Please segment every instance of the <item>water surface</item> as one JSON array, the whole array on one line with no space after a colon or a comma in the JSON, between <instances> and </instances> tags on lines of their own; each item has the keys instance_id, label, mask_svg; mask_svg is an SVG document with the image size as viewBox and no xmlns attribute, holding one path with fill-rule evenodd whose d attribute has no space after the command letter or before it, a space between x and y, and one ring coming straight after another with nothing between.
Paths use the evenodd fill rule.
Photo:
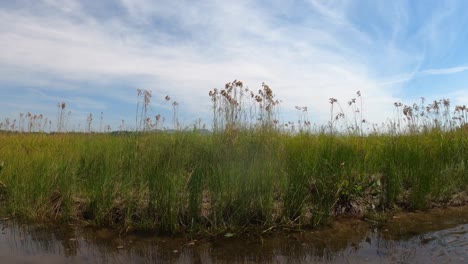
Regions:
<instances>
[{"instance_id":1,"label":"water surface","mask_svg":"<svg viewBox=\"0 0 468 264\"><path fill-rule=\"evenodd\" d=\"M468 263L468 206L464 207L432 210L428 212L418 212L397 214L385 225L375 228L371 223L354 219L342 219L335 222L332 227L314 230L283 232L279 234L252 234L248 237L235 235L215 240L166 237L159 237L151 234L123 235L104 229L97 230L68 225L54 228L34 225L27 225L9 220L0 220L0 263L184 263Z\"/></svg>"}]
</instances>

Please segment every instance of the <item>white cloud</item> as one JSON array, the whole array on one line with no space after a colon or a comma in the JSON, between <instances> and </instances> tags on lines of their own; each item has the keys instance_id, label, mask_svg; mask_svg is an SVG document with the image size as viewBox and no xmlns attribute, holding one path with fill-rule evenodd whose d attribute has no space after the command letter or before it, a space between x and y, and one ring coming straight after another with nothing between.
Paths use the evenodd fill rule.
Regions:
<instances>
[{"instance_id":1,"label":"white cloud","mask_svg":"<svg viewBox=\"0 0 468 264\"><path fill-rule=\"evenodd\" d=\"M463 72L468 70L468 66L460 66L456 67L447 68L435 69L429 69L418 72L423 75L440 75L453 74Z\"/></svg>"},{"instance_id":2,"label":"white cloud","mask_svg":"<svg viewBox=\"0 0 468 264\"><path fill-rule=\"evenodd\" d=\"M286 19L281 20L270 10L265 9L250 1L202 1L195 5L192 1L172 1L122 0L121 4L129 16L100 20L88 14L79 2L70 0L65 2L46 0L47 6L60 11L37 15L33 10L0 10L0 72L9 72L0 76L0 82L40 86L42 90L59 89L78 91L83 95L71 97L95 110L100 109L93 96L119 98L126 103L131 102L128 90L118 95L111 85L117 79L124 79L136 88L153 89L155 97L169 94L181 103L181 110L203 118L209 111L208 91L236 78L242 80L252 88L259 88L262 81L268 83L282 100L286 119L295 118L294 105L310 106L313 121L321 123L328 119L328 98L335 97L342 101L343 108L359 89L364 96L365 118L378 122L392 114L395 86L400 80L390 82L376 74L372 65L368 65L365 48L374 45L372 38L355 27L346 17L347 5L342 2L328 2L310 1L309 10L327 18L319 21L316 16L303 16L301 23L291 23ZM405 63L405 52L395 49L395 64ZM280 0L274 4L278 13L282 8L292 8ZM93 86L79 86L80 81L97 84ZM420 73L430 74L439 73L435 70L428 70ZM350 41L344 42L343 31ZM101 90L95 90L98 85L103 84ZM21 78L26 75L32 78Z\"/></svg>"},{"instance_id":3,"label":"white cloud","mask_svg":"<svg viewBox=\"0 0 468 264\"><path fill-rule=\"evenodd\" d=\"M79 2L74 0L43 0L43 2L47 5L51 7L59 10L65 13L74 13L78 11L81 11L81 6Z\"/></svg>"}]
</instances>

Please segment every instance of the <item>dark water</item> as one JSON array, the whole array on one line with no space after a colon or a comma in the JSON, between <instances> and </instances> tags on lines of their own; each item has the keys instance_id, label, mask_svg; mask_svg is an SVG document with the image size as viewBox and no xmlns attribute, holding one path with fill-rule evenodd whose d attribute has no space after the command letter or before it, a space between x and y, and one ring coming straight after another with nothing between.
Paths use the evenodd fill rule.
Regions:
<instances>
[{"instance_id":1,"label":"dark water","mask_svg":"<svg viewBox=\"0 0 468 264\"><path fill-rule=\"evenodd\" d=\"M152 235L130 235L120 236L108 230L94 230L70 226L57 227L54 229L31 225L22 225L10 220L0 220L0 263L468 263L468 206L458 208L442 209L425 212L407 213L395 216L384 226L377 228L364 221L354 220L339 220L331 228L269 235L252 234L249 238L234 236L213 241L182 238L157 237Z\"/></svg>"}]
</instances>

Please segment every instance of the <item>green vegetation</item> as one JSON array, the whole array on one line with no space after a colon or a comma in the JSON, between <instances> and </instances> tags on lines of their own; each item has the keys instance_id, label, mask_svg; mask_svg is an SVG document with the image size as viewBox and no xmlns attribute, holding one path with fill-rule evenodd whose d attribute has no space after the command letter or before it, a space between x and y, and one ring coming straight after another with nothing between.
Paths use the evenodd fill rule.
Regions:
<instances>
[{"instance_id":1,"label":"green vegetation","mask_svg":"<svg viewBox=\"0 0 468 264\"><path fill-rule=\"evenodd\" d=\"M239 101L223 101L218 93L210 92L215 106L223 105L223 112L214 111L214 124L218 129L211 133L202 133L195 131L120 133L61 133L57 134L0 132L0 212L4 215L34 220L85 221L95 225L157 230L163 232L192 232L205 231L212 234L227 230L233 231L251 227L270 230L276 227L291 227L316 226L326 223L336 214L347 213L363 214L370 211L380 211L398 206L407 209L422 209L430 207L433 203L446 204L453 202L454 195L468 192L468 130L466 125L448 130L437 123L429 129L426 122L421 130L414 123L411 131L404 133L389 132L360 135L361 124L355 126L358 132L338 134L330 121L330 130L323 129L321 133L289 133L277 128L273 106L277 103L267 89L262 98L252 96L257 102L267 100L271 104L263 104L257 108L250 106L250 110L262 115L258 122L249 123Z\"/></svg>"}]
</instances>

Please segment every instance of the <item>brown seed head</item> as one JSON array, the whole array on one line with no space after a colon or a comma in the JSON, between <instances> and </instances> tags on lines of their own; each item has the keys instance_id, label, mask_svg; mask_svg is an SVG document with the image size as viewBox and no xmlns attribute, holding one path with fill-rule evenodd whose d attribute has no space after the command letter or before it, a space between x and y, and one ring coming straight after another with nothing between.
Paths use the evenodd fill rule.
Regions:
<instances>
[{"instance_id":1,"label":"brown seed head","mask_svg":"<svg viewBox=\"0 0 468 264\"><path fill-rule=\"evenodd\" d=\"M443 103L445 107L449 107L450 105L450 100L448 99L443 99Z\"/></svg>"}]
</instances>

